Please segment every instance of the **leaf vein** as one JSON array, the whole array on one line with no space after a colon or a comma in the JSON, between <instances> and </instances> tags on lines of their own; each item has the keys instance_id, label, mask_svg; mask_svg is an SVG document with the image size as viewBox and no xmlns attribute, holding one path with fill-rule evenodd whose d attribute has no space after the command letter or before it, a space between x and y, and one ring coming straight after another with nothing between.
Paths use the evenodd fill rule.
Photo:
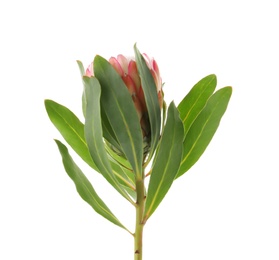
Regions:
<instances>
[{"instance_id":1,"label":"leaf vein","mask_svg":"<svg viewBox=\"0 0 279 260\"><path fill-rule=\"evenodd\" d=\"M170 158L172 154L172 152L174 148L174 146L172 146L167 158L167 163L163 173L162 177L160 181L157 189L152 200L152 201L146 214L146 216L148 216L155 202L158 195L160 189L162 185L166 175L166 173L168 169L170 162ZM172 137L172 141L174 140L175 134L175 132Z\"/></svg>"},{"instance_id":2,"label":"leaf vein","mask_svg":"<svg viewBox=\"0 0 279 260\"><path fill-rule=\"evenodd\" d=\"M204 130L212 116L218 105L221 101L221 100L220 98L219 102L217 102L213 109L211 111L210 115L206 121L205 122L204 126L202 127L200 132L196 140L193 144L191 148L187 154L181 162L182 165L187 159L191 153L192 151L195 147L197 143L201 137L204 131Z\"/></svg>"}]
</instances>

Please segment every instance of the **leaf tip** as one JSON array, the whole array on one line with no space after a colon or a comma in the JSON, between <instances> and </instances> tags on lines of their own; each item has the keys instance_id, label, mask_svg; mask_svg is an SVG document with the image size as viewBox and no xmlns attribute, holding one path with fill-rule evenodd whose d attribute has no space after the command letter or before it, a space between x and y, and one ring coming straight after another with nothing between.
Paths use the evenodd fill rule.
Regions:
<instances>
[{"instance_id":1,"label":"leaf tip","mask_svg":"<svg viewBox=\"0 0 279 260\"><path fill-rule=\"evenodd\" d=\"M228 86L227 88L228 90L229 98L231 98L233 90L232 86Z\"/></svg>"},{"instance_id":2,"label":"leaf tip","mask_svg":"<svg viewBox=\"0 0 279 260\"><path fill-rule=\"evenodd\" d=\"M135 54L139 54L140 53L138 48L137 47L137 43L135 43L134 46L134 50Z\"/></svg>"},{"instance_id":3,"label":"leaf tip","mask_svg":"<svg viewBox=\"0 0 279 260\"><path fill-rule=\"evenodd\" d=\"M60 141L58 139L54 139L55 142L62 156L63 151L64 152L68 152L68 150L66 146Z\"/></svg>"},{"instance_id":4,"label":"leaf tip","mask_svg":"<svg viewBox=\"0 0 279 260\"><path fill-rule=\"evenodd\" d=\"M61 146L62 144L62 142L57 139L53 139L54 141L57 145L57 146Z\"/></svg>"},{"instance_id":5,"label":"leaf tip","mask_svg":"<svg viewBox=\"0 0 279 260\"><path fill-rule=\"evenodd\" d=\"M224 93L225 93L230 97L232 94L233 89L232 86L227 86L222 88L218 91L224 91Z\"/></svg>"},{"instance_id":6,"label":"leaf tip","mask_svg":"<svg viewBox=\"0 0 279 260\"><path fill-rule=\"evenodd\" d=\"M49 99L45 99L44 102L45 108L48 109L48 107L53 101Z\"/></svg>"},{"instance_id":7,"label":"leaf tip","mask_svg":"<svg viewBox=\"0 0 279 260\"><path fill-rule=\"evenodd\" d=\"M210 78L216 82L217 82L217 78L216 74L210 74L206 77L209 78Z\"/></svg>"}]
</instances>

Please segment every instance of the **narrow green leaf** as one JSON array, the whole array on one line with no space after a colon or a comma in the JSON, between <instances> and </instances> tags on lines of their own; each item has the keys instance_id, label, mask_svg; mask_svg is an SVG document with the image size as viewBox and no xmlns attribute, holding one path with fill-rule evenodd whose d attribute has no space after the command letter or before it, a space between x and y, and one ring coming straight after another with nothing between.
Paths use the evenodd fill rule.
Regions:
<instances>
[{"instance_id":1,"label":"narrow green leaf","mask_svg":"<svg viewBox=\"0 0 279 260\"><path fill-rule=\"evenodd\" d=\"M117 150L119 155L123 155L123 152L116 137L114 132L112 128L105 112L104 113L104 109L101 109L102 126L103 132L103 136L107 141L108 142L114 147L114 150Z\"/></svg>"},{"instance_id":2,"label":"narrow green leaf","mask_svg":"<svg viewBox=\"0 0 279 260\"><path fill-rule=\"evenodd\" d=\"M144 217L144 223L149 218L156 209L168 191L172 184L180 165L182 154L182 146L184 135L183 125L179 116L179 113L173 102L169 106L167 117L167 121L163 131L162 138L158 148L158 151L154 160L154 165L152 169L151 174L147 195L146 202Z\"/></svg>"},{"instance_id":3,"label":"narrow green leaf","mask_svg":"<svg viewBox=\"0 0 279 260\"><path fill-rule=\"evenodd\" d=\"M84 118L86 117L86 105L87 107L86 100L85 91L83 91L82 94L82 110Z\"/></svg>"},{"instance_id":4,"label":"narrow green leaf","mask_svg":"<svg viewBox=\"0 0 279 260\"><path fill-rule=\"evenodd\" d=\"M89 151L94 162L100 171L100 172L111 185L125 198L132 203L134 203L129 196L123 189L113 173L106 151L105 146L103 139L102 127L101 120L100 103L101 91L101 87L98 81L95 77L89 77L85 76L83 79L85 84L86 102L87 102L85 124L85 137L88 145Z\"/></svg>"},{"instance_id":5,"label":"narrow green leaf","mask_svg":"<svg viewBox=\"0 0 279 260\"><path fill-rule=\"evenodd\" d=\"M93 161L89 152L85 138L84 133L84 124L67 108L51 100L45 100L45 106L50 119L55 126L60 132L64 138L67 142L80 157L90 166L95 170L99 172L99 170ZM110 162L113 168L116 163L115 160L111 159Z\"/></svg>"},{"instance_id":6,"label":"narrow green leaf","mask_svg":"<svg viewBox=\"0 0 279 260\"><path fill-rule=\"evenodd\" d=\"M80 72L82 78L85 74L84 66L83 65L81 61L77 60L77 62Z\"/></svg>"},{"instance_id":7,"label":"narrow green leaf","mask_svg":"<svg viewBox=\"0 0 279 260\"><path fill-rule=\"evenodd\" d=\"M137 67L139 73L144 94L147 107L151 130L151 143L149 159L150 160L157 146L159 139L160 135L161 119L161 113L158 98L157 92L157 88L152 75L143 57L135 45L134 48L135 56Z\"/></svg>"},{"instance_id":8,"label":"narrow green leaf","mask_svg":"<svg viewBox=\"0 0 279 260\"><path fill-rule=\"evenodd\" d=\"M96 56L94 60L94 74L100 83L102 91L101 100L101 106L106 114L115 135L123 152L130 163L134 171L138 175L142 175L143 148L142 142L143 142L142 134L138 117L134 104L127 88L120 76L111 65L109 62L100 56Z\"/></svg>"},{"instance_id":9,"label":"narrow green leaf","mask_svg":"<svg viewBox=\"0 0 279 260\"><path fill-rule=\"evenodd\" d=\"M216 131L219 125L221 119L227 108L228 103L230 99L232 92L232 87L224 87L213 94L209 99L205 107L196 119L190 128L184 140L183 147L184 145L183 153L183 157L179 171L176 177L177 178L183 174L191 168L197 161L203 153L210 142Z\"/></svg>"},{"instance_id":10,"label":"narrow green leaf","mask_svg":"<svg viewBox=\"0 0 279 260\"><path fill-rule=\"evenodd\" d=\"M104 138L116 148L120 151L122 151L121 150L115 135L109 123L105 113L101 113L103 133ZM83 65L81 61L77 60L77 63L79 68L83 83L84 86L85 84L83 77L85 74L84 66ZM86 116L86 100L85 91L83 91L82 96L82 108L84 116L85 118Z\"/></svg>"},{"instance_id":11,"label":"narrow green leaf","mask_svg":"<svg viewBox=\"0 0 279 260\"><path fill-rule=\"evenodd\" d=\"M86 102L85 91L83 91L82 96L82 109L84 117L86 116ZM80 72L82 80L84 78L82 77L86 74L85 73L84 67L81 61L77 60L77 62ZM84 82L83 83L84 85Z\"/></svg>"},{"instance_id":12,"label":"narrow green leaf","mask_svg":"<svg viewBox=\"0 0 279 260\"><path fill-rule=\"evenodd\" d=\"M45 100L45 106L49 117L52 122L67 142L80 157L90 166L95 170L99 171L97 167L93 161L91 157L84 137L84 125L77 117L74 113L64 106L57 103L51 100Z\"/></svg>"},{"instance_id":13,"label":"narrow green leaf","mask_svg":"<svg viewBox=\"0 0 279 260\"><path fill-rule=\"evenodd\" d=\"M135 200L136 200L136 197L135 184L132 178L134 177L133 173L130 171L120 166L119 164L115 163L113 164L111 164L113 172L118 181L125 191Z\"/></svg>"},{"instance_id":14,"label":"narrow green leaf","mask_svg":"<svg viewBox=\"0 0 279 260\"><path fill-rule=\"evenodd\" d=\"M198 115L202 110L206 104L206 103L209 98L213 93L216 87L217 81L216 76L212 74L202 79L197 83L194 86L190 91L184 98L180 103L178 106L178 109L180 113L180 116L184 126L184 134L186 135L190 127Z\"/></svg>"},{"instance_id":15,"label":"narrow green leaf","mask_svg":"<svg viewBox=\"0 0 279 260\"><path fill-rule=\"evenodd\" d=\"M106 143L106 150L109 156L109 157L113 171L117 179L122 186L123 184L124 189L134 198L136 198L135 187L135 176L132 170L131 166L127 160L120 156L118 156Z\"/></svg>"},{"instance_id":16,"label":"narrow green leaf","mask_svg":"<svg viewBox=\"0 0 279 260\"><path fill-rule=\"evenodd\" d=\"M109 143L106 143L106 150L107 152L111 157L113 161L117 162L117 164L119 164L123 167L130 170L131 172L132 170L132 168L128 160L127 162L127 159L122 157L123 156L120 156L114 151ZM134 177L133 178L134 180Z\"/></svg>"},{"instance_id":17,"label":"narrow green leaf","mask_svg":"<svg viewBox=\"0 0 279 260\"><path fill-rule=\"evenodd\" d=\"M75 163L69 154L66 146L59 141L55 140L61 154L63 160L63 164L66 171L70 178L72 179L76 186L77 191L83 200L84 200L99 214L108 220L131 233L127 228L123 226L106 205L97 194L91 184L86 177Z\"/></svg>"}]
</instances>

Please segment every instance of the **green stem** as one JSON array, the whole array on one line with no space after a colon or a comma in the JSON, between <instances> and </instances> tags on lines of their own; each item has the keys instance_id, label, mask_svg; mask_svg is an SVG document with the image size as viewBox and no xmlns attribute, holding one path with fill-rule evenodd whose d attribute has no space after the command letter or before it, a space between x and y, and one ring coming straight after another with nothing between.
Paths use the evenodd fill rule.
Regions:
<instances>
[{"instance_id":1,"label":"green stem","mask_svg":"<svg viewBox=\"0 0 279 260\"><path fill-rule=\"evenodd\" d=\"M143 236L143 229L144 227L143 218L145 203L145 196L144 177L144 173L142 179L136 180L136 190L137 194L136 211L136 221L134 239L134 260L142 260L142 256Z\"/></svg>"}]
</instances>

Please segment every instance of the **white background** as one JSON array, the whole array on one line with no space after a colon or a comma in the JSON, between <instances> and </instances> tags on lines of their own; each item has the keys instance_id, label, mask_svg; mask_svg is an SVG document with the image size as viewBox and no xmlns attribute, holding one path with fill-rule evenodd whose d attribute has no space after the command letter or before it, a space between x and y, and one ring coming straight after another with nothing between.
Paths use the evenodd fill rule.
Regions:
<instances>
[{"instance_id":1,"label":"white background","mask_svg":"<svg viewBox=\"0 0 279 260\"><path fill-rule=\"evenodd\" d=\"M177 1L127 1L86 0L72 1L18 1L0 2L0 118L1 122L0 219L0 259L6 260L117 259L133 259L133 239L128 233L99 216L84 202L80 199L73 184L64 171L59 153L53 139L63 139L48 119L43 102L47 97L67 106L82 119L81 106L82 85L76 60L80 59L87 66L97 53L106 58L122 53L132 55L135 41L141 52L145 52L157 60L165 83L164 90L167 102L175 99L176 105L197 81L211 73L217 74L218 87L233 86L233 95L227 111L216 134L207 150L197 164L186 174L175 182L164 200L147 224L144 233L144 259L232 260L279 260L279 216L278 115L279 111L278 98L279 45L278 34L279 23L277 1ZM134 211L97 173L93 172L70 151L75 159L114 213L132 230L133 226Z\"/></svg>"}]
</instances>

